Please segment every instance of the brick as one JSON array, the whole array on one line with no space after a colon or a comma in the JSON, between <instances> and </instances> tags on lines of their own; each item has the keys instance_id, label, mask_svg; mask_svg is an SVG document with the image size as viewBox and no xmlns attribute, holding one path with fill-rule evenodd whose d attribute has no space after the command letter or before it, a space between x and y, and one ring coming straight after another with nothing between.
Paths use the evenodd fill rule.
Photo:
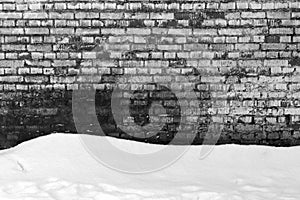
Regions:
<instances>
[{"instance_id":1,"label":"brick","mask_svg":"<svg viewBox=\"0 0 300 200\"><path fill-rule=\"evenodd\" d=\"M192 33L192 29L169 29L168 34L173 35L191 35Z\"/></svg>"},{"instance_id":2,"label":"brick","mask_svg":"<svg viewBox=\"0 0 300 200\"><path fill-rule=\"evenodd\" d=\"M260 3L254 2L250 2L249 4L249 8L252 9L257 10L262 9L262 4Z\"/></svg>"},{"instance_id":3,"label":"brick","mask_svg":"<svg viewBox=\"0 0 300 200\"><path fill-rule=\"evenodd\" d=\"M231 9L232 10L236 8L236 6L235 2L229 2L227 3L221 3L220 5L220 9L225 9L223 10Z\"/></svg>"},{"instance_id":4,"label":"brick","mask_svg":"<svg viewBox=\"0 0 300 200\"><path fill-rule=\"evenodd\" d=\"M49 82L49 77L43 76L25 76L25 82L28 83L45 83Z\"/></svg>"},{"instance_id":5,"label":"brick","mask_svg":"<svg viewBox=\"0 0 300 200\"><path fill-rule=\"evenodd\" d=\"M23 81L23 77L21 76L0 76L0 82L9 83L18 83Z\"/></svg>"},{"instance_id":6,"label":"brick","mask_svg":"<svg viewBox=\"0 0 300 200\"><path fill-rule=\"evenodd\" d=\"M236 2L237 6L237 9L248 9L249 7L247 2Z\"/></svg>"},{"instance_id":7,"label":"brick","mask_svg":"<svg viewBox=\"0 0 300 200\"><path fill-rule=\"evenodd\" d=\"M60 10L66 10L67 6L67 4L65 3L55 3L54 5L55 9Z\"/></svg>"},{"instance_id":8,"label":"brick","mask_svg":"<svg viewBox=\"0 0 300 200\"><path fill-rule=\"evenodd\" d=\"M49 18L52 19L74 19L74 13L68 12L49 12Z\"/></svg>"},{"instance_id":9,"label":"brick","mask_svg":"<svg viewBox=\"0 0 300 200\"><path fill-rule=\"evenodd\" d=\"M98 19L99 17L99 13L93 12L79 12L75 14L75 19Z\"/></svg>"},{"instance_id":10,"label":"brick","mask_svg":"<svg viewBox=\"0 0 300 200\"><path fill-rule=\"evenodd\" d=\"M236 44L236 50L243 50L241 51L245 50L250 51L259 50L260 46L259 44Z\"/></svg>"},{"instance_id":11,"label":"brick","mask_svg":"<svg viewBox=\"0 0 300 200\"><path fill-rule=\"evenodd\" d=\"M280 41L280 36L268 36L265 38L265 42L268 43L279 43Z\"/></svg>"},{"instance_id":12,"label":"brick","mask_svg":"<svg viewBox=\"0 0 300 200\"><path fill-rule=\"evenodd\" d=\"M163 19L165 20L170 19L174 19L174 13L150 13L150 19Z\"/></svg>"},{"instance_id":13,"label":"brick","mask_svg":"<svg viewBox=\"0 0 300 200\"><path fill-rule=\"evenodd\" d=\"M274 9L275 7L275 3L269 2L267 3L263 3L262 5L262 9L267 9L265 10L270 9Z\"/></svg>"},{"instance_id":14,"label":"brick","mask_svg":"<svg viewBox=\"0 0 300 200\"><path fill-rule=\"evenodd\" d=\"M220 35L243 35L243 29L220 29L219 32Z\"/></svg>"},{"instance_id":15,"label":"brick","mask_svg":"<svg viewBox=\"0 0 300 200\"><path fill-rule=\"evenodd\" d=\"M155 83L166 83L167 81L167 83L172 81L172 77L170 76L154 76L153 79Z\"/></svg>"},{"instance_id":16,"label":"brick","mask_svg":"<svg viewBox=\"0 0 300 200\"><path fill-rule=\"evenodd\" d=\"M125 34L125 29L121 29L117 28L113 29L102 28L101 30L101 34L108 34L117 35L121 35Z\"/></svg>"},{"instance_id":17,"label":"brick","mask_svg":"<svg viewBox=\"0 0 300 200\"><path fill-rule=\"evenodd\" d=\"M240 60L238 63L239 66L242 67L256 67L263 66L263 65L262 61L258 60Z\"/></svg>"},{"instance_id":18,"label":"brick","mask_svg":"<svg viewBox=\"0 0 300 200\"><path fill-rule=\"evenodd\" d=\"M28 9L28 5L26 4L17 4L16 6L16 10L19 11L29 10Z\"/></svg>"},{"instance_id":19,"label":"brick","mask_svg":"<svg viewBox=\"0 0 300 200\"><path fill-rule=\"evenodd\" d=\"M16 5L14 4L5 4L7 3L3 4L3 8L1 9L6 10L15 10L16 9Z\"/></svg>"},{"instance_id":20,"label":"brick","mask_svg":"<svg viewBox=\"0 0 300 200\"><path fill-rule=\"evenodd\" d=\"M264 63L264 65L268 67L277 66L287 66L289 65L288 60L265 60Z\"/></svg>"},{"instance_id":21,"label":"brick","mask_svg":"<svg viewBox=\"0 0 300 200\"><path fill-rule=\"evenodd\" d=\"M25 34L34 35L48 35L49 33L49 29L47 28L25 28Z\"/></svg>"},{"instance_id":22,"label":"brick","mask_svg":"<svg viewBox=\"0 0 300 200\"><path fill-rule=\"evenodd\" d=\"M100 18L103 19L122 19L124 18L124 14L122 13L100 13Z\"/></svg>"},{"instance_id":23,"label":"brick","mask_svg":"<svg viewBox=\"0 0 300 200\"><path fill-rule=\"evenodd\" d=\"M284 9L289 8L289 4L288 3L280 2L275 2L275 9Z\"/></svg>"},{"instance_id":24,"label":"brick","mask_svg":"<svg viewBox=\"0 0 300 200\"><path fill-rule=\"evenodd\" d=\"M267 18L280 19L287 19L291 18L291 13L289 12L267 12Z\"/></svg>"},{"instance_id":25,"label":"brick","mask_svg":"<svg viewBox=\"0 0 300 200\"><path fill-rule=\"evenodd\" d=\"M20 12L0 12L0 19L21 19L22 17L22 13Z\"/></svg>"},{"instance_id":26,"label":"brick","mask_svg":"<svg viewBox=\"0 0 300 200\"><path fill-rule=\"evenodd\" d=\"M0 67L3 68L7 67L12 68L24 67L24 61L20 60L0 60Z\"/></svg>"},{"instance_id":27,"label":"brick","mask_svg":"<svg viewBox=\"0 0 300 200\"><path fill-rule=\"evenodd\" d=\"M126 34L130 34L143 35L149 35L151 34L151 30L150 29L140 28L128 28L126 32L128 33Z\"/></svg>"},{"instance_id":28,"label":"brick","mask_svg":"<svg viewBox=\"0 0 300 200\"><path fill-rule=\"evenodd\" d=\"M30 73L33 74L42 74L43 73L43 69L41 68L30 68Z\"/></svg>"},{"instance_id":29,"label":"brick","mask_svg":"<svg viewBox=\"0 0 300 200\"><path fill-rule=\"evenodd\" d=\"M225 16L226 19L240 19L241 18L241 14L238 12L234 12L236 13L227 13ZM227 24L227 23L223 23L225 27ZM225 21L228 22L226 20L218 20L221 21Z\"/></svg>"},{"instance_id":30,"label":"brick","mask_svg":"<svg viewBox=\"0 0 300 200\"><path fill-rule=\"evenodd\" d=\"M25 49L25 45L15 45L9 44L11 45L2 45L2 50L5 51L24 51Z\"/></svg>"},{"instance_id":31,"label":"brick","mask_svg":"<svg viewBox=\"0 0 300 200\"><path fill-rule=\"evenodd\" d=\"M75 33L74 28L51 28L50 30L50 34L57 35L73 35Z\"/></svg>"},{"instance_id":32,"label":"brick","mask_svg":"<svg viewBox=\"0 0 300 200\"><path fill-rule=\"evenodd\" d=\"M29 4L29 9L32 10L42 10L43 9L43 5L40 3L32 3L34 4Z\"/></svg>"},{"instance_id":33,"label":"brick","mask_svg":"<svg viewBox=\"0 0 300 200\"><path fill-rule=\"evenodd\" d=\"M24 29L22 28L0 28L0 34L3 35L20 35L24 34Z\"/></svg>"},{"instance_id":34,"label":"brick","mask_svg":"<svg viewBox=\"0 0 300 200\"><path fill-rule=\"evenodd\" d=\"M287 34L293 34L293 28L271 28L270 30L270 34L284 34L282 35Z\"/></svg>"},{"instance_id":35,"label":"brick","mask_svg":"<svg viewBox=\"0 0 300 200\"><path fill-rule=\"evenodd\" d=\"M76 66L76 61L74 60L54 60L52 64L53 67L63 67L70 66L68 67Z\"/></svg>"},{"instance_id":36,"label":"brick","mask_svg":"<svg viewBox=\"0 0 300 200\"><path fill-rule=\"evenodd\" d=\"M205 3L194 3L193 5L193 9L196 10L204 10L205 8ZM177 6L177 4L174 4L173 9L179 9Z\"/></svg>"},{"instance_id":37,"label":"brick","mask_svg":"<svg viewBox=\"0 0 300 200\"><path fill-rule=\"evenodd\" d=\"M262 44L262 50L282 50L286 49L287 45L286 44L278 43L272 43L268 44Z\"/></svg>"},{"instance_id":38,"label":"brick","mask_svg":"<svg viewBox=\"0 0 300 200\"><path fill-rule=\"evenodd\" d=\"M194 29L193 32L194 35L217 35L217 29Z\"/></svg>"},{"instance_id":39,"label":"brick","mask_svg":"<svg viewBox=\"0 0 300 200\"><path fill-rule=\"evenodd\" d=\"M92 29L84 28L79 28L77 29L76 30L76 34L83 35L99 35L100 33L100 29L95 29L97 28Z\"/></svg>"},{"instance_id":40,"label":"brick","mask_svg":"<svg viewBox=\"0 0 300 200\"><path fill-rule=\"evenodd\" d=\"M251 19L254 18L265 18L266 16L265 12L242 12L241 15L242 18L247 18L245 19L249 18Z\"/></svg>"},{"instance_id":41,"label":"brick","mask_svg":"<svg viewBox=\"0 0 300 200\"><path fill-rule=\"evenodd\" d=\"M129 83L149 83L153 81L152 78L153 77L145 76L134 76L129 79L128 80Z\"/></svg>"},{"instance_id":42,"label":"brick","mask_svg":"<svg viewBox=\"0 0 300 200\"><path fill-rule=\"evenodd\" d=\"M44 12L26 12L25 14L24 12L23 18L26 19L46 19L48 18L48 14Z\"/></svg>"},{"instance_id":43,"label":"brick","mask_svg":"<svg viewBox=\"0 0 300 200\"><path fill-rule=\"evenodd\" d=\"M218 77L214 76L211 76L207 77L201 77L201 82L208 83L213 83L224 82L225 81L225 77Z\"/></svg>"},{"instance_id":44,"label":"brick","mask_svg":"<svg viewBox=\"0 0 300 200\"><path fill-rule=\"evenodd\" d=\"M124 13L124 18L127 19L149 19L150 15L149 13ZM123 17L122 15L121 17Z\"/></svg>"},{"instance_id":45,"label":"brick","mask_svg":"<svg viewBox=\"0 0 300 200\"><path fill-rule=\"evenodd\" d=\"M99 2L92 2L91 7L92 5L92 9L94 9L103 10L104 8L104 3L99 3L101 2L97 3Z\"/></svg>"},{"instance_id":46,"label":"brick","mask_svg":"<svg viewBox=\"0 0 300 200\"><path fill-rule=\"evenodd\" d=\"M76 77L50 77L50 83L63 83L67 84L74 83L76 81Z\"/></svg>"},{"instance_id":47,"label":"brick","mask_svg":"<svg viewBox=\"0 0 300 200\"><path fill-rule=\"evenodd\" d=\"M284 110L284 114L287 115L298 115L300 112L300 108L287 108Z\"/></svg>"},{"instance_id":48,"label":"brick","mask_svg":"<svg viewBox=\"0 0 300 200\"><path fill-rule=\"evenodd\" d=\"M196 51L201 50L206 50L208 49L208 45L206 44L184 44L184 50L189 51L198 50Z\"/></svg>"},{"instance_id":49,"label":"brick","mask_svg":"<svg viewBox=\"0 0 300 200\"><path fill-rule=\"evenodd\" d=\"M294 37L293 38L293 42L300 42L300 36L296 36ZM300 30L296 30L297 33L299 31L300 34Z\"/></svg>"},{"instance_id":50,"label":"brick","mask_svg":"<svg viewBox=\"0 0 300 200\"><path fill-rule=\"evenodd\" d=\"M92 4L91 3L87 3L83 2L81 3L79 3L79 8L83 10L88 10L92 8Z\"/></svg>"}]
</instances>

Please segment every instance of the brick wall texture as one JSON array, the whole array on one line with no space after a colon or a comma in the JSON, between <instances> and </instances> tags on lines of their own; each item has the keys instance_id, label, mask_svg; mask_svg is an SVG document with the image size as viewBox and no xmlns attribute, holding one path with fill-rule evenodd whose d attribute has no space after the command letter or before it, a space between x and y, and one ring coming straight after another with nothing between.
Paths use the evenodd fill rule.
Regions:
<instances>
[{"instance_id":1,"label":"brick wall texture","mask_svg":"<svg viewBox=\"0 0 300 200\"><path fill-rule=\"evenodd\" d=\"M0 7L0 148L6 148L35 137L55 132L76 133L72 110L72 95L74 91L86 88L97 89L95 101L97 116L102 127L107 135L129 139L138 139L126 133L126 129L131 129L131 122L142 126L162 119L154 113L161 112L161 108L153 109L149 108L155 100L165 108L167 113L165 125L156 135L140 140L156 143L168 143L179 129L185 129L187 139L192 131L198 131L193 144L200 144L211 124L218 123L224 126L218 143L258 144L284 146L300 145L300 54L298 50L300 43L300 2L290 0L260 1L225 0L221 1L201 0L112 0L1 0ZM123 120L122 130L117 126L112 114L110 102L113 89L117 83L127 89L121 94L123 103L130 102L130 116ZM186 91L191 86L197 97L196 101ZM178 99L184 99L185 105L178 106ZM87 109L87 119L90 113Z\"/></svg>"}]
</instances>

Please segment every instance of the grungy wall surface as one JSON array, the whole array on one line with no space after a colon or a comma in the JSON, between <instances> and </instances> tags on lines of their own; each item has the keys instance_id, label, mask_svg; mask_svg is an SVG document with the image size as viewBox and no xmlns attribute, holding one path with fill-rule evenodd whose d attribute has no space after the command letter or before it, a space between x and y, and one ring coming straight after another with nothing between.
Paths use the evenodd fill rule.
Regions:
<instances>
[{"instance_id":1,"label":"grungy wall surface","mask_svg":"<svg viewBox=\"0 0 300 200\"><path fill-rule=\"evenodd\" d=\"M93 0L1 0L0 5L0 126L0 148L6 148L35 137L55 132L66 132L76 133L72 105L74 91L93 89L97 90L94 100L98 120L103 130L107 135L156 143L169 143L178 131L183 131L182 139L188 138L195 133L194 144L200 144L209 133L208 128L213 125L222 125L221 134L218 143L258 144L287 146L300 144L299 118L300 114L300 60L299 56L300 28L300 1L239 1L227 0L219 1L197 0L190 1L120 0L107 1ZM113 115L111 99L114 89L120 86L123 90L118 93L120 107L116 109L121 115L123 107L129 111L129 116L117 121ZM137 127L153 127L161 122L165 123L155 134L145 138L137 137L141 133ZM84 114L87 122L93 110L87 109ZM91 122L86 133L95 131Z\"/></svg>"}]
</instances>

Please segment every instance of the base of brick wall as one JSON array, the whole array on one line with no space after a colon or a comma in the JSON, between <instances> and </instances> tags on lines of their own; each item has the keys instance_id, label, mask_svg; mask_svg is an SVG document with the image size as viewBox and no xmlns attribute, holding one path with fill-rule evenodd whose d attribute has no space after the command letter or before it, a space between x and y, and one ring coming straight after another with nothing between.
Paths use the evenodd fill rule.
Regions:
<instances>
[{"instance_id":1,"label":"base of brick wall","mask_svg":"<svg viewBox=\"0 0 300 200\"><path fill-rule=\"evenodd\" d=\"M34 90L23 92L4 92L0 94L1 99L0 120L1 124L0 131L0 148L2 149L11 147L28 140L41 136L57 132L62 133L77 133L72 111L72 91L62 90ZM286 146L300 145L300 141L295 132L296 127L292 126L288 126L283 127L279 125L261 124L262 125L241 122L225 123L221 136L217 144L250 144L263 145ZM172 139L176 133L176 124L169 124L168 128L160 131L154 136L145 139L141 139L129 135L125 132L117 128L111 112L109 100L111 95L111 91L102 91L100 90L96 92L95 105L98 122L106 135L125 139L134 140L144 142L160 144L168 144ZM207 130L208 124L198 124L198 132L193 144L198 145L202 144ZM97 130L93 128L93 123L80 133L98 135ZM182 138L183 144L189 136L189 131L183 136L187 138ZM87 110L86 117L88 119L89 112ZM140 110L142 115L144 110ZM83 99L85 102L87 99Z\"/></svg>"}]
</instances>

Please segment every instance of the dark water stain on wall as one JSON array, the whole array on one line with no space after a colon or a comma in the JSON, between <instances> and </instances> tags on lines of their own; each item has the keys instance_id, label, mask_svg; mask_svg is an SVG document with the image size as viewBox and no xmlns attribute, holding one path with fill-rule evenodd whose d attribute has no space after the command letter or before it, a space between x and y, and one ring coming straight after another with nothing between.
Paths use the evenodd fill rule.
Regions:
<instances>
[{"instance_id":1,"label":"dark water stain on wall","mask_svg":"<svg viewBox=\"0 0 300 200\"><path fill-rule=\"evenodd\" d=\"M179 126L190 126L181 121L181 111L185 108L181 108L175 93L167 87L159 84L161 83L148 82L143 84L144 87L134 90L122 91L130 93L128 104L124 106L129 106L129 113L135 124L140 127L148 126L151 122L149 112L152 104L157 103L161 105L161 109L165 109L167 121L163 126L154 136L143 138L139 138L129 135L118 127L113 115L112 110L111 98L112 98L113 89L97 90L96 95L96 107L98 120L102 128L106 135L136 140L145 142L166 144L170 143L179 130ZM209 90L201 90L196 88L198 84L197 79L193 78L190 80L196 80L195 84L195 88L191 89L197 94L197 99L201 108L201 114L196 116L201 120L189 131L194 131L193 128L199 131L194 141L194 144L199 144L203 141L203 137L208 129L208 124L210 121L210 116L207 112L209 108L208 103L211 99L210 92ZM177 58L178 59L168 59L170 69L171 68L188 68L186 60ZM102 78L101 85L106 83L112 85L116 84L123 75L104 75ZM135 51L130 51L123 53L123 60L133 61L134 60L142 60L136 55L144 51L137 50ZM196 77L200 77L200 73L195 68L191 68L191 72L183 75L187 77L191 76ZM149 85L152 89L146 89ZM127 83L127 84L130 89L130 83ZM151 53L151 51L146 51L147 53Z\"/></svg>"}]
</instances>

